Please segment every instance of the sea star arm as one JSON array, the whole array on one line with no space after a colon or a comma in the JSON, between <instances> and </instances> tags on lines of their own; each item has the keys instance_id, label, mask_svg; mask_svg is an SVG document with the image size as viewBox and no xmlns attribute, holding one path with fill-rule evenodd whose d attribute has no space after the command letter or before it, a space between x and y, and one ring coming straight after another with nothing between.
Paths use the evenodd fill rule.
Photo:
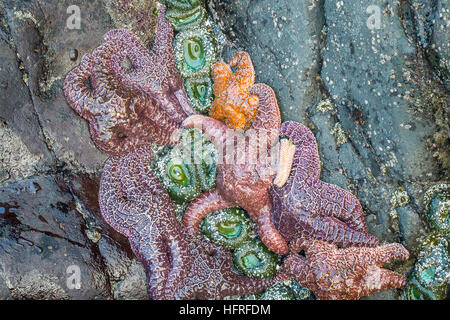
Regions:
<instances>
[{"instance_id":1,"label":"sea star arm","mask_svg":"<svg viewBox=\"0 0 450 320\"><path fill-rule=\"evenodd\" d=\"M197 233L201 220L205 217L211 212L231 207L233 206L233 204L223 199L216 189L209 192L204 193L191 202L187 208L183 217L183 221L189 233L194 235Z\"/></svg>"},{"instance_id":2,"label":"sea star arm","mask_svg":"<svg viewBox=\"0 0 450 320\"><path fill-rule=\"evenodd\" d=\"M278 140L279 130L281 123L281 118L276 96L272 88L265 84L255 84L250 89L249 93L258 97L258 110L255 118L252 122L251 127L260 135L267 135L268 147L270 147L274 142Z\"/></svg>"},{"instance_id":3,"label":"sea star arm","mask_svg":"<svg viewBox=\"0 0 450 320\"><path fill-rule=\"evenodd\" d=\"M91 55L85 54L82 59L80 65L69 72L65 79L64 86L64 92L68 102L70 105L79 115L88 120L92 117L94 110L92 110L96 104L95 98L92 89L88 87L86 83L91 75L93 66L93 59Z\"/></svg>"},{"instance_id":4,"label":"sea star arm","mask_svg":"<svg viewBox=\"0 0 450 320\"><path fill-rule=\"evenodd\" d=\"M160 300L166 298L166 291L169 275L169 270L166 266L170 263L166 252L167 246L164 238L161 234L155 233L149 221L144 222L148 225L143 227L138 231L132 233L134 234L129 238L131 247L135 254L144 265L147 275L147 288L150 298L154 300Z\"/></svg>"},{"instance_id":5,"label":"sea star arm","mask_svg":"<svg viewBox=\"0 0 450 320\"><path fill-rule=\"evenodd\" d=\"M289 247L284 239L276 229L272 221L272 213L270 209L271 205L267 204L256 212L249 212L250 216L254 217L259 229L259 234L262 241L269 249L278 254L285 254L289 252ZM270 204L270 201L266 202Z\"/></svg>"},{"instance_id":6,"label":"sea star arm","mask_svg":"<svg viewBox=\"0 0 450 320\"><path fill-rule=\"evenodd\" d=\"M176 219L169 196L150 171L148 163L152 160L151 147L140 147L122 157L112 157L105 164L100 184L99 199L100 209L104 218L114 229L127 237L135 254L145 265L148 276L148 289L151 297L159 299L171 298L178 285L185 276L190 262L186 240L183 236L183 229Z\"/></svg>"},{"instance_id":7,"label":"sea star arm","mask_svg":"<svg viewBox=\"0 0 450 320\"><path fill-rule=\"evenodd\" d=\"M133 251L144 265L147 273L148 290L151 299L157 300L166 299L174 299L175 294L189 270L190 260L186 247L187 245L182 236L182 232L173 235L159 232L152 224L151 219L147 219L141 223L141 228L133 234L130 240Z\"/></svg>"},{"instance_id":8,"label":"sea star arm","mask_svg":"<svg viewBox=\"0 0 450 320\"><path fill-rule=\"evenodd\" d=\"M309 267L306 258L298 254L290 254L283 263L282 270L287 274L292 275L299 284L303 286L307 283L307 279L310 274Z\"/></svg>"},{"instance_id":9,"label":"sea star arm","mask_svg":"<svg viewBox=\"0 0 450 320\"><path fill-rule=\"evenodd\" d=\"M294 178L304 180L308 177L319 179L320 177L320 161L316 139L310 130L300 123L292 121L286 121L281 126L279 133L280 137L288 137L295 146L296 148L292 170L291 178L296 177Z\"/></svg>"},{"instance_id":10,"label":"sea star arm","mask_svg":"<svg viewBox=\"0 0 450 320\"><path fill-rule=\"evenodd\" d=\"M253 65L250 56L247 52L242 51L235 53L230 59L228 64L232 67L236 67L236 71L233 75L240 80L238 82L240 89L244 90L249 88L253 85L255 78L255 73Z\"/></svg>"},{"instance_id":11,"label":"sea star arm","mask_svg":"<svg viewBox=\"0 0 450 320\"><path fill-rule=\"evenodd\" d=\"M125 86L137 90L141 90L155 99L173 121L180 123L186 118L187 114L194 114L195 112L191 106L185 94L181 79L177 72L171 55L154 54L156 52L147 50L136 36L124 29L110 31L105 37L106 40L112 42L115 46L119 46L123 50L117 50L110 58L110 64L112 72L117 79ZM127 66L123 63L128 59L132 66ZM164 65L168 68L159 68Z\"/></svg>"},{"instance_id":12,"label":"sea star arm","mask_svg":"<svg viewBox=\"0 0 450 320\"><path fill-rule=\"evenodd\" d=\"M214 94L218 97L220 93L226 89L226 84L227 86L228 81L232 75L232 71L228 64L227 64L223 62L218 62L213 65L211 73L214 82L213 86Z\"/></svg>"},{"instance_id":13,"label":"sea star arm","mask_svg":"<svg viewBox=\"0 0 450 320\"><path fill-rule=\"evenodd\" d=\"M409 257L409 253L402 245L397 243L392 243L394 244L389 244L380 246L373 249L371 249L376 251L376 259L375 264L380 267L394 259L401 260L407 260Z\"/></svg>"},{"instance_id":14,"label":"sea star arm","mask_svg":"<svg viewBox=\"0 0 450 320\"><path fill-rule=\"evenodd\" d=\"M393 289L402 288L406 285L407 279L402 275L396 272L386 269L380 268L376 277L377 281L371 285L370 281L367 282L366 292L362 296L367 296L375 292L382 290L388 290Z\"/></svg>"},{"instance_id":15,"label":"sea star arm","mask_svg":"<svg viewBox=\"0 0 450 320\"><path fill-rule=\"evenodd\" d=\"M284 281L289 279L288 277L284 277L278 273L275 277L268 279L252 279L246 276L239 275L232 273L228 273L226 280L228 286L227 290L222 293L223 296L238 295L242 296L248 294L261 292L265 290L276 282L279 281ZM245 286L243 285L245 282Z\"/></svg>"},{"instance_id":16,"label":"sea star arm","mask_svg":"<svg viewBox=\"0 0 450 320\"><path fill-rule=\"evenodd\" d=\"M128 87L135 89L138 89L141 81L146 78L146 71L145 67L149 64L152 59L153 53L145 48L136 36L127 30L126 29L110 30L105 36L105 40L122 49L123 50L118 50L111 55L110 62L111 69L113 73L121 83ZM127 66L124 62L127 58L131 66Z\"/></svg>"},{"instance_id":17,"label":"sea star arm","mask_svg":"<svg viewBox=\"0 0 450 320\"><path fill-rule=\"evenodd\" d=\"M166 13L167 7L164 5L162 5L158 8L157 29L154 40L153 50L157 56L164 56L168 55L173 57L173 36L174 38L173 30L169 22L166 17Z\"/></svg>"},{"instance_id":18,"label":"sea star arm","mask_svg":"<svg viewBox=\"0 0 450 320\"><path fill-rule=\"evenodd\" d=\"M362 296L366 296L378 291L405 287L407 279L401 274L380 267L394 259L403 260L407 260L409 257L409 253L401 244L393 243L373 248L355 248L355 249L351 256L357 259L356 264L363 267L367 270L364 277L365 281L362 288ZM358 250L362 250L366 249L366 252L358 253Z\"/></svg>"},{"instance_id":19,"label":"sea star arm","mask_svg":"<svg viewBox=\"0 0 450 320\"><path fill-rule=\"evenodd\" d=\"M364 217L364 213L361 205L358 199L351 193L335 185L329 184L319 180L312 180L308 178L307 184L312 183L316 199L320 199L320 201L315 201L316 208L322 215L333 216L342 220L351 228L359 232L368 233L368 227Z\"/></svg>"},{"instance_id":20,"label":"sea star arm","mask_svg":"<svg viewBox=\"0 0 450 320\"><path fill-rule=\"evenodd\" d=\"M104 39L106 43L111 43L116 48L114 53L121 53L124 55L112 56L111 68L112 66L114 70L119 70L115 72L118 76L123 74L126 75L132 71L140 71L144 66L146 61L152 54L152 52L147 50L140 41L138 37L126 29L114 29L105 34ZM133 67L133 70L127 70L124 66L120 65L125 57L128 58ZM129 80L126 76L123 80Z\"/></svg>"},{"instance_id":21,"label":"sea star arm","mask_svg":"<svg viewBox=\"0 0 450 320\"><path fill-rule=\"evenodd\" d=\"M354 248L356 247L341 249L341 251L345 254L350 251L355 258L355 262L359 265L364 266L374 265L381 268L384 264L388 263L393 260L405 260L409 258L409 253L401 244L397 243L393 243L370 248L368 247Z\"/></svg>"},{"instance_id":22,"label":"sea star arm","mask_svg":"<svg viewBox=\"0 0 450 320\"><path fill-rule=\"evenodd\" d=\"M407 250L399 244L386 245L375 248L359 248L353 247L345 249L340 249L334 244L313 240L302 236L293 247L294 252L301 249L305 250L305 257L293 254L285 260L283 267L290 274L302 285L314 291L317 299L358 299L362 296L366 296L374 292L386 289L399 288L405 285L406 279L401 275L392 271L380 268L377 264L395 258L405 260L409 256ZM392 258L386 257L392 252Z\"/></svg>"}]
</instances>

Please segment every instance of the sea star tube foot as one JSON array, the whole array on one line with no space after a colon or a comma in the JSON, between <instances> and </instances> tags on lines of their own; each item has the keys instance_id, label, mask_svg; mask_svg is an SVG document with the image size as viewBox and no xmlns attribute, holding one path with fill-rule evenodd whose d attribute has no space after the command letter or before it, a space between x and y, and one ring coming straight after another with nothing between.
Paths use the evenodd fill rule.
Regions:
<instances>
[{"instance_id":1,"label":"sea star tube foot","mask_svg":"<svg viewBox=\"0 0 450 320\"><path fill-rule=\"evenodd\" d=\"M270 188L273 204L273 221L277 229L287 241L292 241L304 233L319 240L329 241L342 246L375 246L379 243L376 237L368 233L368 228L364 218L364 213L358 199L349 192L339 187L320 181L320 162L316 140L309 129L297 122L288 121L282 124L280 131L280 136L289 138L296 147L291 173L285 185L281 188L274 185Z\"/></svg>"},{"instance_id":2,"label":"sea star tube foot","mask_svg":"<svg viewBox=\"0 0 450 320\"><path fill-rule=\"evenodd\" d=\"M405 287L406 278L400 274L380 267L394 259L405 260L409 258L409 252L400 244L389 244L371 248L367 247L354 247L339 249L336 245L303 237L298 239L292 247L295 253L304 250L305 257L295 254L290 255L284 262L284 266L299 284L313 291L317 298L323 300L329 299L334 300L357 299L382 290Z\"/></svg>"}]
</instances>

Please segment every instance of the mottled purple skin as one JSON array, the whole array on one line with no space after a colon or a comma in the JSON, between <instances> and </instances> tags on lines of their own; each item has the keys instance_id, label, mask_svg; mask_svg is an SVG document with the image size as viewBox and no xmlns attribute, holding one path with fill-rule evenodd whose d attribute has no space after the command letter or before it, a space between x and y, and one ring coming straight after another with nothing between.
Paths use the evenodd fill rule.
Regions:
<instances>
[{"instance_id":1,"label":"mottled purple skin","mask_svg":"<svg viewBox=\"0 0 450 320\"><path fill-rule=\"evenodd\" d=\"M196 113L190 104L184 90L183 81L179 74L175 64L173 48L173 31L168 21L165 16L166 9L165 5L160 7L158 15L158 24L153 46L152 50L148 50L135 35L124 29L114 30L108 32L105 39L112 41L118 46L125 48L115 53L111 58L111 68L113 73L124 86L144 92L148 94L162 106L166 112L175 122L180 123L188 116ZM125 62L127 59L131 66L127 66Z\"/></svg>"},{"instance_id":2,"label":"mottled purple skin","mask_svg":"<svg viewBox=\"0 0 450 320\"><path fill-rule=\"evenodd\" d=\"M405 260L409 259L409 252L400 244L396 243L373 247L361 247L339 248L335 245L324 241L312 240L306 237L300 237L290 244L293 253L284 262L284 268L299 284L313 291L316 297L321 300L355 300L378 291L404 287L407 279L400 274L381 267L393 259ZM305 256L295 254L304 250Z\"/></svg>"},{"instance_id":3,"label":"mottled purple skin","mask_svg":"<svg viewBox=\"0 0 450 320\"><path fill-rule=\"evenodd\" d=\"M232 256L229 250L206 240L188 234L176 219L173 204L167 192L151 172L149 164L153 157L150 147L144 145L121 157L112 157L106 162L100 184L99 199L101 212L106 221L116 230L128 238L134 253L143 263L147 272L149 296L153 299L221 299L228 295L240 295L262 291L282 277L262 280L254 279L236 274L232 269Z\"/></svg>"},{"instance_id":4,"label":"mottled purple skin","mask_svg":"<svg viewBox=\"0 0 450 320\"><path fill-rule=\"evenodd\" d=\"M190 256L192 257L189 274L183 280L179 290L175 294L175 299L186 299L213 300L222 299L227 296L234 295L244 295L263 291L278 281L287 280L287 275L280 273L269 279L253 279L243 275L240 275L233 271L233 259L230 251L222 246L212 243L205 239L190 235L186 233L189 245Z\"/></svg>"},{"instance_id":5,"label":"mottled purple skin","mask_svg":"<svg viewBox=\"0 0 450 320\"><path fill-rule=\"evenodd\" d=\"M100 183L99 198L100 210L106 221L116 230L128 238L130 242L132 250L143 263L147 272L148 290L151 299L169 299L173 297L181 282L187 275L191 261L187 242L181 225L175 217L173 204L166 191L149 169L153 155L150 146L143 146L138 148L122 157L111 157L105 164Z\"/></svg>"},{"instance_id":6,"label":"mottled purple skin","mask_svg":"<svg viewBox=\"0 0 450 320\"><path fill-rule=\"evenodd\" d=\"M369 233L362 208L357 198L349 192L337 186L320 181L320 161L315 137L309 129L297 122L289 121L283 123L280 129L280 136L289 138L296 148L293 164L289 178L285 185L281 188L274 185L270 188L273 204L273 210L272 219L275 226L285 240L290 242L304 235L320 240L331 242L342 247L357 246L367 246L372 247L378 245L378 239Z\"/></svg>"},{"instance_id":7,"label":"mottled purple skin","mask_svg":"<svg viewBox=\"0 0 450 320\"><path fill-rule=\"evenodd\" d=\"M122 155L141 145L156 143L170 145L177 144L179 124L170 118L163 106L146 93L123 86L120 82L112 73L110 65L112 55L125 49L124 47L110 40L105 36L106 42L100 46L91 54L83 57L80 65L69 72L65 80L64 88L66 98L70 105L77 113L88 121L93 141L99 149L110 155Z\"/></svg>"}]
</instances>

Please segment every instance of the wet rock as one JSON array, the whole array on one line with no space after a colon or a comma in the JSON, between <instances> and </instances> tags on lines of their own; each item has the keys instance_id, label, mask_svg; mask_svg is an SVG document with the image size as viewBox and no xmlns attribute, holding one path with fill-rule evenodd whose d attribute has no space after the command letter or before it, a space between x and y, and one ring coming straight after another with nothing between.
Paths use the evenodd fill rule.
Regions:
<instances>
[{"instance_id":1,"label":"wet rock","mask_svg":"<svg viewBox=\"0 0 450 320\"><path fill-rule=\"evenodd\" d=\"M122 300L135 299L148 299L145 270L142 264L134 255L131 249L127 238L117 232L108 225L102 217L100 211L98 201L98 195L100 176L99 174L82 174L78 175L72 175L65 180L69 181L68 185L73 193L77 207L82 213L87 225L102 234L97 244L99 254L101 255L104 266L104 271L108 276L111 287L113 298Z\"/></svg>"},{"instance_id":2,"label":"wet rock","mask_svg":"<svg viewBox=\"0 0 450 320\"><path fill-rule=\"evenodd\" d=\"M10 184L0 187L0 248L0 278L6 285L12 299L107 299L112 297L107 277L103 271L101 259L97 253L95 248L83 232L84 222L79 213L75 210L73 200L69 193L59 187L59 178L52 176L44 176L27 179L21 182Z\"/></svg>"},{"instance_id":3,"label":"wet rock","mask_svg":"<svg viewBox=\"0 0 450 320\"><path fill-rule=\"evenodd\" d=\"M8 24L12 44L23 67L22 73L26 79L29 92L25 97L31 96L31 102L34 106L48 147L54 154L61 164L72 170L79 171L95 172L101 169L106 156L95 147L90 137L87 123L79 117L75 113L68 105L63 94L63 81L68 71L78 65L81 58L85 53L89 53L102 42L104 34L114 26L105 10L102 1L92 1L86 2L79 6L81 17L80 29L69 29L70 23L68 9L73 3L69 1L54 1L41 2L37 1L2 3L4 15ZM70 58L70 52L73 48L78 51L78 59L73 62Z\"/></svg>"},{"instance_id":4,"label":"wet rock","mask_svg":"<svg viewBox=\"0 0 450 320\"><path fill-rule=\"evenodd\" d=\"M0 96L0 141L3 141L0 145L0 184L15 181L19 179L28 177L39 172L44 172L50 169L54 161L51 154L47 148L45 142L35 110L22 74L19 69L20 67L15 53L4 39L0 39L0 46Z\"/></svg>"},{"instance_id":5,"label":"wet rock","mask_svg":"<svg viewBox=\"0 0 450 320\"><path fill-rule=\"evenodd\" d=\"M4 279L0 278L0 299L4 300L8 300L12 299L11 296L10 292L8 288Z\"/></svg>"},{"instance_id":6,"label":"wet rock","mask_svg":"<svg viewBox=\"0 0 450 320\"><path fill-rule=\"evenodd\" d=\"M373 4L380 12L380 25L371 29L366 25L370 16L365 12L368 7L366 1L341 2L325 1L325 12L328 28L326 44L323 51L323 62L322 77L327 88L337 107L339 120L351 139L356 150L364 160L375 159L377 163L376 168L378 172L372 171L376 178L384 171L393 178L417 181L421 179L440 179L438 167L427 148L427 139L434 134L433 121L424 110L427 106L417 102L421 93L411 78L414 71L413 64L417 49L409 43L402 26L396 5L377 0ZM362 123L354 120L353 114L355 109L359 109L364 119Z\"/></svg>"},{"instance_id":7,"label":"wet rock","mask_svg":"<svg viewBox=\"0 0 450 320\"><path fill-rule=\"evenodd\" d=\"M335 107L326 118L314 110L312 120L320 131L317 135L319 146L329 144L327 135L321 132L339 122L348 137L348 142L335 149L331 147L326 151L327 157L324 162L324 179L330 179L327 173L335 171L337 158L346 179L336 183L348 188L357 194L366 212L370 231L378 236L382 242L401 241L412 253L417 246L419 238L427 233L421 214L423 208L421 201L425 187L421 181L438 181L445 176L429 148L429 140L437 130L432 114L427 108L430 95L424 88L430 84L438 92L445 94L437 79L430 75L432 71L427 69L422 78L417 75L418 69L426 67L422 60L418 60L417 46L406 35L397 3L377 1L370 3L364 1L342 2L326 1L324 6L327 28L327 34L323 51L323 63L321 75L327 92ZM399 188L406 188L412 202L402 205L392 206L390 199ZM379 12L379 25L371 24L370 16ZM329 164L327 159L336 159ZM369 4L375 6L368 11ZM385 292L380 297L387 297Z\"/></svg>"}]
</instances>

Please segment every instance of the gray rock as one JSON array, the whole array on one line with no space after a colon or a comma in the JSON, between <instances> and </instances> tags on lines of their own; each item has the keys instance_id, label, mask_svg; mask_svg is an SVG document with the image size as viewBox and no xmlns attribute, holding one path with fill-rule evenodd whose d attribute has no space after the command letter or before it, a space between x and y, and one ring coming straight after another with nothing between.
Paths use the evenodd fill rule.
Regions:
<instances>
[{"instance_id":1,"label":"gray rock","mask_svg":"<svg viewBox=\"0 0 450 320\"><path fill-rule=\"evenodd\" d=\"M65 190L60 188L61 183L57 177L49 176L44 176L27 179L22 182L6 185L0 188L0 248L0 276L6 284L13 299L104 299L111 298L111 293L100 257L96 254L94 246L84 234L84 220L74 208L73 198ZM77 289L70 285L74 279L70 277L74 271L79 271L80 288Z\"/></svg>"},{"instance_id":2,"label":"gray rock","mask_svg":"<svg viewBox=\"0 0 450 320\"><path fill-rule=\"evenodd\" d=\"M20 72L16 54L5 40L1 38L0 43L0 139L2 142L0 148L0 184L15 181L30 176L39 172L44 172L49 170L53 164L54 160L51 154L45 144L45 140L41 130L39 122L30 97L28 89L24 82L22 73Z\"/></svg>"},{"instance_id":3,"label":"gray rock","mask_svg":"<svg viewBox=\"0 0 450 320\"><path fill-rule=\"evenodd\" d=\"M53 1L41 2L36 1L7 3L3 5L13 45L23 66L23 73L30 92L25 96L31 96L31 101L34 106L48 146L60 163L70 169L76 171L94 172L101 169L106 156L97 149L92 142L86 121L80 117L68 106L63 93L63 82L68 71L78 65L81 58L84 54L90 52L103 41L103 36L108 30L113 28L108 15L104 9L101 1L89 1L80 6L80 11L82 15L81 30L69 30L66 25L68 17L67 8L74 3L70 1ZM73 48L78 51L78 59L74 61L70 60L70 52Z\"/></svg>"}]
</instances>

